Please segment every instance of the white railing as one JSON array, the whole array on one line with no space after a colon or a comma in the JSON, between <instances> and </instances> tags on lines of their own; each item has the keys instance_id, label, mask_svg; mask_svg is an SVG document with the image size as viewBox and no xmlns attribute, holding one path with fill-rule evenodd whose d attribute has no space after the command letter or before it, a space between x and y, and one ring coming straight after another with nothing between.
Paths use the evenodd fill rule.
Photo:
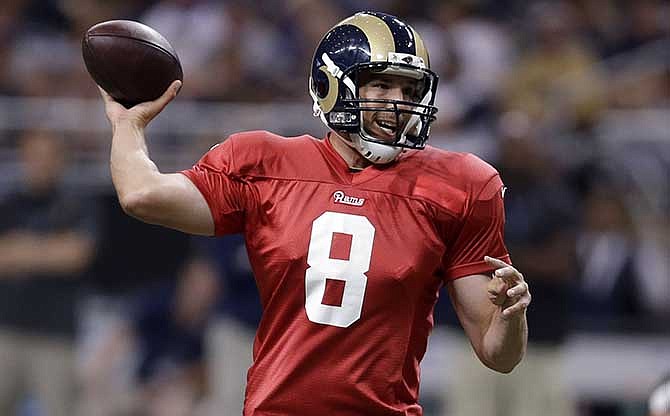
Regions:
<instances>
[{"instance_id":1,"label":"white railing","mask_svg":"<svg viewBox=\"0 0 670 416\"><path fill-rule=\"evenodd\" d=\"M152 157L164 171L187 168L207 149L230 134L239 131L264 129L288 136L306 134L320 136L324 134L325 128L320 121L312 116L311 104L306 102L292 102L267 104L245 103L210 103L178 99L169 105L146 130ZM0 188L14 180L18 161L14 140L9 140L16 132L34 129L53 131L65 136L68 142L69 160L72 168L67 178L70 183L85 185L97 185L109 182L108 163L109 142L111 130L105 117L102 101L95 99L48 97L41 98L0 96Z\"/></svg>"},{"instance_id":2,"label":"white railing","mask_svg":"<svg viewBox=\"0 0 670 416\"><path fill-rule=\"evenodd\" d=\"M237 131L264 129L288 136L308 133L318 137L324 135L325 127L311 113L311 103L306 102L242 103L212 103L177 99L150 125L147 133L151 155L162 170L182 169L189 166L212 145ZM17 165L15 141L8 139L19 131L34 129L46 129L63 134L73 144L68 148L73 173L67 177L75 183L93 185L108 181L108 155L111 130L105 117L102 100L94 99L52 97L46 98L0 96L0 187L13 180ZM655 108L638 110L612 110L607 112L596 130L599 140L606 150L615 150L626 143L652 142L670 150L670 108ZM448 146L448 139L441 145ZM440 131L433 134L439 138Z\"/></svg>"}]
</instances>

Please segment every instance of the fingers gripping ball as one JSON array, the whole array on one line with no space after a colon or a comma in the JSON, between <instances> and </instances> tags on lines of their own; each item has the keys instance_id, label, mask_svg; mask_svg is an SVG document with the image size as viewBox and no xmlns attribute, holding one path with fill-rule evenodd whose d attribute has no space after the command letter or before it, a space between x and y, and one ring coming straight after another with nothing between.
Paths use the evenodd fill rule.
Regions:
<instances>
[{"instance_id":1,"label":"fingers gripping ball","mask_svg":"<svg viewBox=\"0 0 670 416\"><path fill-rule=\"evenodd\" d=\"M114 20L100 23L90 28L82 39L82 54L87 69L93 80L116 100L128 108L138 103L153 100L161 96L172 82L177 79L183 81L182 67L175 51L168 41L159 33L153 29L138 22L123 20Z\"/></svg>"}]
</instances>

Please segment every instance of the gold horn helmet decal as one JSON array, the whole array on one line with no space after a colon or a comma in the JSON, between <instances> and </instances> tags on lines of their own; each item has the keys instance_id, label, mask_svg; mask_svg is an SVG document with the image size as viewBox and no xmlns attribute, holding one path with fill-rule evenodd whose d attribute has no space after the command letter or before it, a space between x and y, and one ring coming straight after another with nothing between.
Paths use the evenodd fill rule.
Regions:
<instances>
[{"instance_id":1,"label":"gold horn helmet decal","mask_svg":"<svg viewBox=\"0 0 670 416\"><path fill-rule=\"evenodd\" d=\"M369 11L358 13L338 23L325 34L317 47L312 62L309 87L314 103L314 115L319 117L330 128L339 133L367 158L375 163L387 163L402 148L420 149L424 147L429 135L430 124L435 120L437 109L434 105L438 79L437 75L430 70L428 52L421 37L413 28L396 17L382 13ZM413 81L415 92L402 99L369 99L359 96L360 82L366 82L381 76L407 77ZM376 137L365 126L374 126L370 114L381 112L390 113L396 118L394 134Z\"/></svg>"},{"instance_id":2,"label":"gold horn helmet decal","mask_svg":"<svg viewBox=\"0 0 670 416\"><path fill-rule=\"evenodd\" d=\"M335 26L347 25L351 25L360 29L365 35L369 43L370 49L370 61L386 61L388 56L389 52L395 52L395 44L393 34L387 24L380 18L376 16L368 14L356 14L339 23Z\"/></svg>"}]
</instances>

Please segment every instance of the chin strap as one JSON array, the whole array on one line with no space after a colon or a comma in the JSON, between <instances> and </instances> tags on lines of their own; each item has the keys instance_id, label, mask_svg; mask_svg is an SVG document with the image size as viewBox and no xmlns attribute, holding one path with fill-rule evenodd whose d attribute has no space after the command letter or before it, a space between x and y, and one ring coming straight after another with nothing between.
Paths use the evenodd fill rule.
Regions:
<instances>
[{"instance_id":1,"label":"chin strap","mask_svg":"<svg viewBox=\"0 0 670 416\"><path fill-rule=\"evenodd\" d=\"M350 134L351 146L361 154L367 160L375 164L385 164L394 161L402 151L402 148L389 145L376 143L364 140L359 134Z\"/></svg>"},{"instance_id":2,"label":"chin strap","mask_svg":"<svg viewBox=\"0 0 670 416\"><path fill-rule=\"evenodd\" d=\"M342 137L347 145L355 150L367 160L375 164L385 164L394 161L401 152L403 148L366 141L359 133L336 132ZM350 91L352 96L356 98L356 86L349 76L343 76L343 72L325 52L321 57L326 66L327 71L334 77L341 81ZM319 100L316 94L312 89L310 84L308 90L313 100L313 115L320 118L325 125L330 127L326 116L319 105ZM361 123L361 129L363 129L362 122Z\"/></svg>"}]
</instances>

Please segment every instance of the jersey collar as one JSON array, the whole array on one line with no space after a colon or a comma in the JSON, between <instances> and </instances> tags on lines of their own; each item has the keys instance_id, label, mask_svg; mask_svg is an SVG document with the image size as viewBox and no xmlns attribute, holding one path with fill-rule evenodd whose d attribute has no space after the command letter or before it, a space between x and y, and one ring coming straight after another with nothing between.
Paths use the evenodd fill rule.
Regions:
<instances>
[{"instance_id":1,"label":"jersey collar","mask_svg":"<svg viewBox=\"0 0 670 416\"><path fill-rule=\"evenodd\" d=\"M405 155L401 154L398 160L388 164L382 165L372 164L360 170L351 169L343 158L332 145L330 141L330 136L333 132L328 132L325 137L321 141L325 156L337 172L338 177L342 179L344 183L353 185L366 182L388 171L392 171L399 162L401 163Z\"/></svg>"}]
</instances>

